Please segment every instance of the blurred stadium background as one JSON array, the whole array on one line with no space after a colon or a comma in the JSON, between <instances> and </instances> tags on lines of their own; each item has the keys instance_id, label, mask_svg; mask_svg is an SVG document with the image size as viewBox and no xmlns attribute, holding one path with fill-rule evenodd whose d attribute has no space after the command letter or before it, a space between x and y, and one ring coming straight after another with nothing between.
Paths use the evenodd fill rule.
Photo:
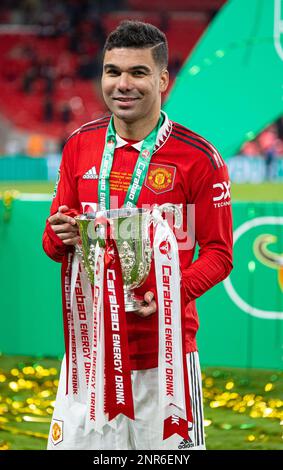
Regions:
<instances>
[{"instance_id":1,"label":"blurred stadium background","mask_svg":"<svg viewBox=\"0 0 283 470\"><path fill-rule=\"evenodd\" d=\"M198 300L201 325L198 340L203 371L207 444L209 449L283 449L283 376L282 371L283 341L283 40L280 36L283 19L283 2L279 0L119 0L2 0L0 6L0 124L0 257L1 261L0 332L0 449L44 449L53 409L63 348L59 266L47 259L41 248L41 236L48 213L64 141L72 131L106 112L100 93L101 51L106 35L123 19L136 19L152 22L167 34L170 51L170 87L163 104L172 118L205 135L222 150L229 167L232 184L235 242L235 267L229 279ZM237 49L237 45L252 45L254 51L262 42L270 48L258 52L257 67L251 70L246 53L239 59L241 80L233 80L235 58L225 50L228 35L230 51ZM217 96L217 110L204 93L198 93L199 84L205 90L217 89L221 75L223 95ZM222 31L224 22L236 12L235 27ZM229 151L229 145L221 149L225 134L234 151ZM220 70L217 60L227 55L231 62L223 60ZM237 116L232 96L236 99L241 114ZM269 32L260 39L264 21ZM248 83L257 93L252 100ZM265 88L258 87L264 76ZM213 45L211 50L205 48L208 42ZM243 37L243 31L249 31L248 37ZM183 100L178 98L181 89Z\"/></svg>"}]
</instances>

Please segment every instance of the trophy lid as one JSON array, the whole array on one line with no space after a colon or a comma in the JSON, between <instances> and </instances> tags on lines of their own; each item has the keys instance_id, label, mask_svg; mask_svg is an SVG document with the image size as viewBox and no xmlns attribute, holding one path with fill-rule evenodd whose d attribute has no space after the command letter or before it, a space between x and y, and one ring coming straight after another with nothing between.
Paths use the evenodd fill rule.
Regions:
<instances>
[{"instance_id":1,"label":"trophy lid","mask_svg":"<svg viewBox=\"0 0 283 470\"><path fill-rule=\"evenodd\" d=\"M137 215L144 214L149 210L135 207L131 208L123 207L122 208L106 210L107 211L97 211L95 215L95 217L104 217L108 219L112 219L125 218Z\"/></svg>"},{"instance_id":2,"label":"trophy lid","mask_svg":"<svg viewBox=\"0 0 283 470\"><path fill-rule=\"evenodd\" d=\"M124 207L116 209L104 210L103 210L95 212L89 212L81 214L75 217L78 221L89 220L93 220L97 218L99 218L112 219L110 220L121 218L125 218L137 215L145 214L150 211L147 209L139 208L135 207L131 208Z\"/></svg>"}]
</instances>

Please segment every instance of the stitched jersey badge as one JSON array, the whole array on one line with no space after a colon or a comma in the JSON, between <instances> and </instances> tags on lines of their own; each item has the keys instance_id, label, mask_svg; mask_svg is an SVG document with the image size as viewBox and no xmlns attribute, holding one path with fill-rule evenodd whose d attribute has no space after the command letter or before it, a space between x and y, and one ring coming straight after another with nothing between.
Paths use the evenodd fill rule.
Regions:
<instances>
[{"instance_id":1,"label":"stitched jersey badge","mask_svg":"<svg viewBox=\"0 0 283 470\"><path fill-rule=\"evenodd\" d=\"M156 194L160 194L169 191L173 189L176 171L176 169L174 166L158 164L150 164L145 183L145 186Z\"/></svg>"}]
</instances>

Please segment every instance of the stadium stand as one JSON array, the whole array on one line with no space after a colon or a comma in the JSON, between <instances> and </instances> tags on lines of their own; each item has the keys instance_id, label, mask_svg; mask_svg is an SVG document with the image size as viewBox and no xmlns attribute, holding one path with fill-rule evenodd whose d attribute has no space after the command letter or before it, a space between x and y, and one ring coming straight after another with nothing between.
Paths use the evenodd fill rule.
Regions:
<instances>
[{"instance_id":1,"label":"stadium stand","mask_svg":"<svg viewBox=\"0 0 283 470\"><path fill-rule=\"evenodd\" d=\"M82 79L76 75L79 60L75 54L68 53L66 38L41 38L33 34L12 34L2 33L0 45L0 59L3 65L0 80L0 84L2 91L0 99L1 112L18 127L30 130L37 128L38 131L58 137L62 134L62 131L70 121L75 125L103 112L104 107L99 96L95 91L92 81ZM47 98L49 98L53 111L48 117ZM68 105L72 116L68 118L65 110ZM32 57L28 56L31 49Z\"/></svg>"},{"instance_id":2,"label":"stadium stand","mask_svg":"<svg viewBox=\"0 0 283 470\"><path fill-rule=\"evenodd\" d=\"M170 50L170 59L171 85L178 70L207 26L211 14L224 3L224 0L206 0L204 7L200 8L195 1L174 1L156 2L154 10L152 6L153 2L140 2L131 0L127 2L96 2L85 1L79 2L75 0L52 2L52 15L48 9L48 2L43 1L26 2L26 9L19 8L20 2L15 0L11 2L3 2L0 8L1 27L0 58L2 65L0 76L0 84L2 91L0 99L0 110L3 116L20 129L31 132L35 129L40 133L58 139L69 133L84 122L94 119L106 111L100 93L99 79L100 73L100 56L101 48L107 34L124 19L135 19L150 22L166 31ZM115 8L120 3L120 10Z\"/></svg>"},{"instance_id":3,"label":"stadium stand","mask_svg":"<svg viewBox=\"0 0 283 470\"><path fill-rule=\"evenodd\" d=\"M131 8L139 10L145 10L150 11L150 10L183 11L205 11L207 12L216 11L224 4L226 0L201 0L201 2L198 0L173 0L175 1L167 0L155 0L154 2L151 0L128 0L128 4Z\"/></svg>"},{"instance_id":4,"label":"stadium stand","mask_svg":"<svg viewBox=\"0 0 283 470\"><path fill-rule=\"evenodd\" d=\"M47 0L35 0L31 2L23 2L19 0L4 0L0 6L0 60L2 65L0 75L0 111L4 128L0 153L17 153L18 143L23 141L22 135L15 135L15 129L26 133L26 148L29 144L31 135L45 136L49 144L43 146L45 152L57 142L59 149L66 136L83 123L94 119L106 112L100 91L101 51L106 35L124 19L134 19L149 22L161 28L167 35L170 53L169 62L170 81L169 92L178 71L207 27L212 17L225 2L225 0L165 0L137 0L119 1L107 0L92 2L88 0ZM282 156L282 118L272 127L272 131L267 131L253 141L245 144L239 153L244 156L261 155L268 161L272 160L274 155Z\"/></svg>"}]
</instances>

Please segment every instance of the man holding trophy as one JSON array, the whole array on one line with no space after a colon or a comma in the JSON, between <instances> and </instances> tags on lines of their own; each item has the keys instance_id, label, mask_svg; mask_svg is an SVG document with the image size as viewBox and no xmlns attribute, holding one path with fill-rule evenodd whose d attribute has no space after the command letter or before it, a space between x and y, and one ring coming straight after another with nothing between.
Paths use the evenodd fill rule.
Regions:
<instances>
[{"instance_id":1,"label":"man holding trophy","mask_svg":"<svg viewBox=\"0 0 283 470\"><path fill-rule=\"evenodd\" d=\"M127 20L107 37L104 49L102 83L103 96L111 114L84 125L70 136L64 148L59 178L43 238L44 251L54 260L62 263L62 290L65 344L66 349L48 443L48 449L94 449L98 450L165 449L205 449L200 369L195 337L198 327L195 299L226 277L232 269L232 229L229 179L226 166L216 149L202 137L169 119L161 109L161 96L168 87L168 50L166 36L153 25ZM193 262L196 242L200 248L198 258Z\"/></svg>"}]
</instances>

